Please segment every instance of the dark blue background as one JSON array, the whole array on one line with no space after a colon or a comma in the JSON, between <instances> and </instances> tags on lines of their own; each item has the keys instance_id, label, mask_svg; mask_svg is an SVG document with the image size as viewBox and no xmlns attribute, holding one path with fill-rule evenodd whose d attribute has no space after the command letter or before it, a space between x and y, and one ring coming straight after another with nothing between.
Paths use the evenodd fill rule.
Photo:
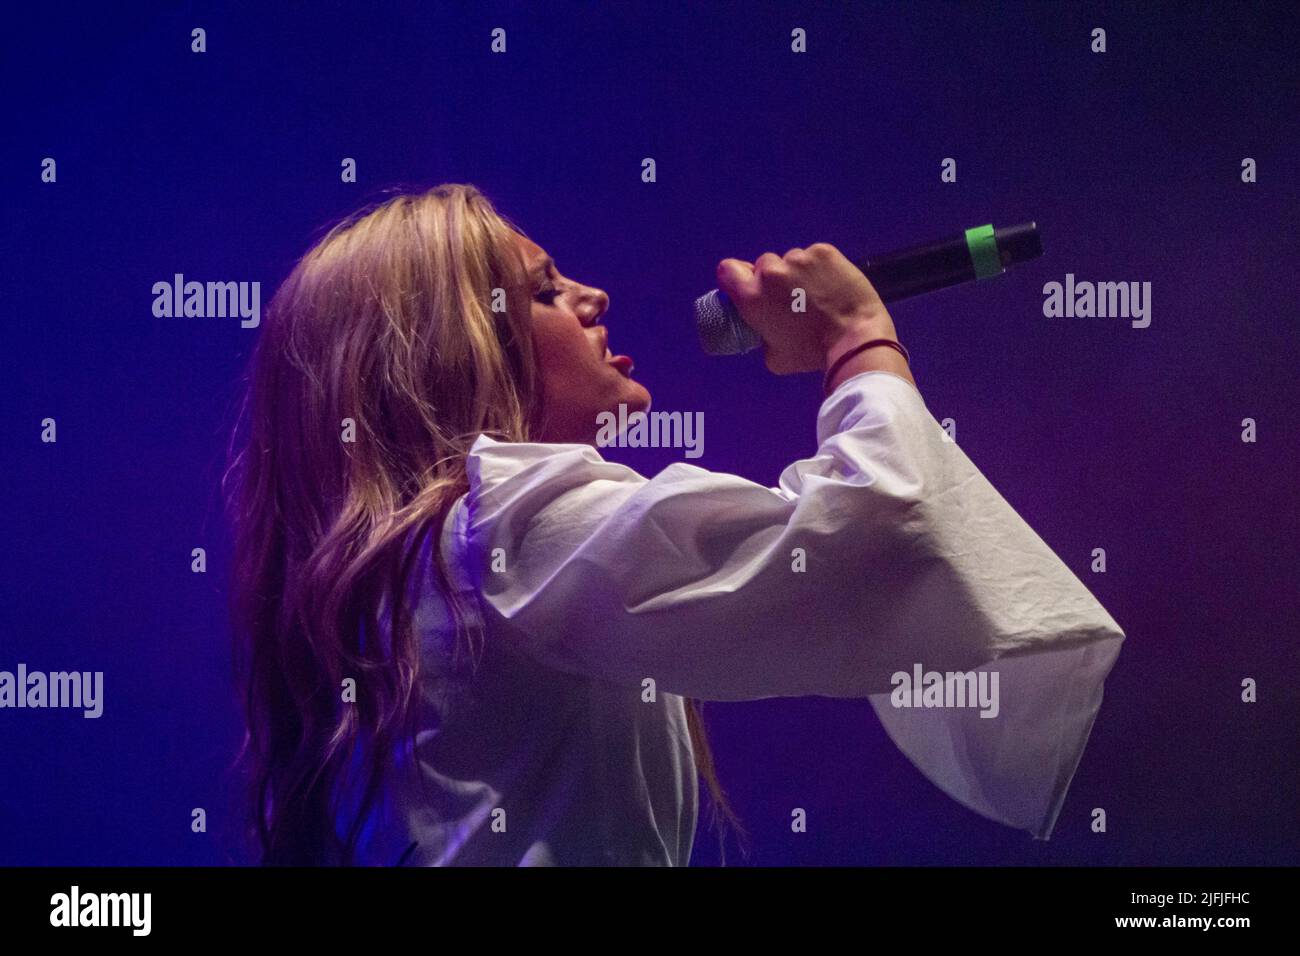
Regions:
<instances>
[{"instance_id":1,"label":"dark blue background","mask_svg":"<svg viewBox=\"0 0 1300 956\"><path fill-rule=\"evenodd\" d=\"M1297 477L1297 18L1290 5L832 4L155 4L25 7L3 29L3 525L0 668L104 670L106 711L98 721L62 711L0 711L0 864L246 863L235 839L236 792L226 771L239 735L224 607L229 549L217 488L239 372L257 333L233 319L154 319L151 284L172 277L261 281L264 302L320 228L390 185L472 181L553 254L565 272L610 291L613 345L633 355L659 409L705 412L705 466L773 484L784 464L814 451L817 376L771 377L756 356L710 360L694 347L690 301L713 284L715 262L829 240L852 255L880 252L982 223L1040 222L1047 255L997 280L895 305L892 311L932 413L956 419L960 445L1020 513L1085 581L1130 635L1052 841L1042 843L976 816L931 787L889 743L866 702L811 699L706 705L723 779L752 832L757 863L1298 863L1296 749L1300 729ZM1044 319L1042 285L1069 272L1084 280L1152 282L1152 326L1138 331L1123 319ZM678 451L609 452L649 473L681 457ZM716 862L716 844L701 833L693 862ZM192 547L209 549L209 574L190 573ZM358 160L359 184L338 181L343 156ZM508 54L489 53L489 31L507 28ZM789 833L793 806L807 808L809 833ZM191 808L208 809L209 833L190 833ZM792 27L808 29L808 54L789 52ZM43 157L58 159L58 184L38 181ZM58 444L38 441L43 417L58 419ZM1092 27L1107 29L1109 53L1089 52ZM1259 681L1259 703L1239 702L1243 677ZM1089 832L1091 808L1107 809L1108 833ZM192 27L207 29L208 53L189 52ZM1107 549L1108 573L1089 572L1092 548ZM1239 181L1244 156L1258 161L1259 183ZM957 158L958 183L940 182L940 161ZM641 183L640 161L655 157L659 182ZM1258 443L1240 441L1242 418L1258 420Z\"/></svg>"}]
</instances>

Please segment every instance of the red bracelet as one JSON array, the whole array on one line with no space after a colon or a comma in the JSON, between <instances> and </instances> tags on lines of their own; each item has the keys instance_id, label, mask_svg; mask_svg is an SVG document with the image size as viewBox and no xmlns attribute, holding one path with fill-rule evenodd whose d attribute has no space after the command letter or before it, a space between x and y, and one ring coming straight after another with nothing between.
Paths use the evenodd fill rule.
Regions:
<instances>
[{"instance_id":1,"label":"red bracelet","mask_svg":"<svg viewBox=\"0 0 1300 956\"><path fill-rule=\"evenodd\" d=\"M858 354L870 348L878 346L886 346L899 351L910 366L910 357L906 349L899 342L886 338L879 338L870 340L853 348L838 358L827 371L823 381L823 393L828 395L828 387L834 376L845 363Z\"/></svg>"}]
</instances>

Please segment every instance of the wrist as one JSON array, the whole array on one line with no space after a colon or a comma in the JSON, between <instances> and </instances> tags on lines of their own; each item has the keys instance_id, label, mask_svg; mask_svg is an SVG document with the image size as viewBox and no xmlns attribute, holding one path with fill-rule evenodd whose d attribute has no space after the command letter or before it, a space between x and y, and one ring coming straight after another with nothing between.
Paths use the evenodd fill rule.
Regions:
<instances>
[{"instance_id":1,"label":"wrist","mask_svg":"<svg viewBox=\"0 0 1300 956\"><path fill-rule=\"evenodd\" d=\"M887 315L859 319L838 327L823 340L824 368L828 368L845 353L866 341L881 338L897 340L895 327Z\"/></svg>"},{"instance_id":2,"label":"wrist","mask_svg":"<svg viewBox=\"0 0 1300 956\"><path fill-rule=\"evenodd\" d=\"M845 380L861 373L871 371L886 371L904 379L915 386L915 381L911 373L906 349L899 343L891 325L887 332L863 330L837 340L826 352L826 372L823 379L823 393L827 396Z\"/></svg>"}]
</instances>

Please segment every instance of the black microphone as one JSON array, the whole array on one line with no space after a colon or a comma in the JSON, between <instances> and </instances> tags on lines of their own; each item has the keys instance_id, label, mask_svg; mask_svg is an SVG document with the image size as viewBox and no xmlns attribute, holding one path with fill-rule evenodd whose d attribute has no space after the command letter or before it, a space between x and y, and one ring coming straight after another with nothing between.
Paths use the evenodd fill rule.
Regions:
<instances>
[{"instance_id":1,"label":"black microphone","mask_svg":"<svg viewBox=\"0 0 1300 956\"><path fill-rule=\"evenodd\" d=\"M922 294L966 282L1002 274L1007 266L1042 256L1042 246L1036 222L1029 222L1001 229L988 225L979 226L938 241L918 245L854 263L867 277L886 303ZM712 355L742 354L763 344L757 333L744 323L727 294L715 289L697 299L695 305L697 332L704 351Z\"/></svg>"}]
</instances>

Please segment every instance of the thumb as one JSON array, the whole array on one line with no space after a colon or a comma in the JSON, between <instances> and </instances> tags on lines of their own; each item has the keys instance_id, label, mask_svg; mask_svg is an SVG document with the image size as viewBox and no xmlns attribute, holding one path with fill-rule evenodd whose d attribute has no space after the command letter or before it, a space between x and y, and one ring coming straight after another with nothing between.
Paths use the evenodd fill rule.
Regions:
<instances>
[{"instance_id":1,"label":"thumb","mask_svg":"<svg viewBox=\"0 0 1300 956\"><path fill-rule=\"evenodd\" d=\"M759 278L755 275L752 263L732 258L727 258L720 261L717 268L718 288L732 298L757 296L759 292Z\"/></svg>"}]
</instances>

